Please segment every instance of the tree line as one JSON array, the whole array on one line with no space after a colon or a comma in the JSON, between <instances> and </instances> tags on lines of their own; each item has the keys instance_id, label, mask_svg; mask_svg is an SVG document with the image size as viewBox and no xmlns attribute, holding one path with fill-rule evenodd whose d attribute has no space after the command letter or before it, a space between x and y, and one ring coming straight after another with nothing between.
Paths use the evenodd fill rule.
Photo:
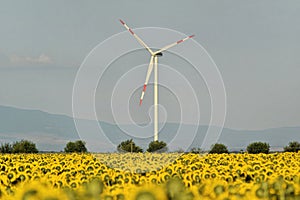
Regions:
<instances>
[{"instance_id":1,"label":"tree line","mask_svg":"<svg viewBox=\"0 0 300 200\"><path fill-rule=\"evenodd\" d=\"M247 146L246 151L251 154L255 154L262 153L268 154L270 151L270 146L268 143L264 142L255 142L251 143ZM210 153L219 153L217 154L224 153L229 153L228 147L226 145L218 143L217 143L213 145L212 146L209 152ZM296 141L292 141L294 142L290 142L287 146L284 147L284 152L296 152L300 151L300 143ZM243 152L242 150L241 153Z\"/></svg>"},{"instance_id":2,"label":"tree line","mask_svg":"<svg viewBox=\"0 0 300 200\"><path fill-rule=\"evenodd\" d=\"M143 151L143 149L139 146L136 145L132 139L128 140L127 140L120 143L117 147L118 152L129 152L142 153ZM161 152L159 153L165 152L168 150L167 145L164 141L154 141L150 142L146 151L149 152Z\"/></svg>"},{"instance_id":3,"label":"tree line","mask_svg":"<svg viewBox=\"0 0 300 200\"><path fill-rule=\"evenodd\" d=\"M0 149L0 153L37 153L39 152L36 146L33 142L26 140L22 140L12 143L13 144L7 143L1 144ZM132 139L123 141L117 146L117 152L127 152L140 153L144 152L140 146L136 145L134 141ZM88 152L86 147L86 143L82 140L78 140L73 142L71 141L67 143L64 149L64 152L69 153L77 152L84 153ZM266 154L270 152L270 144L263 142L253 142L247 146L246 151L253 154L262 153L266 153ZM162 141L153 141L149 143L146 152L158 152L160 153L169 151L166 143ZM227 146L221 143L217 143L212 146L208 153L230 153ZM284 152L296 152L300 151L300 143L296 141L291 141L288 145L284 147ZM195 153L203 153L204 151L199 148L193 148L188 152Z\"/></svg>"},{"instance_id":4,"label":"tree line","mask_svg":"<svg viewBox=\"0 0 300 200\"><path fill-rule=\"evenodd\" d=\"M246 149L247 152L253 154L263 153L268 154L270 151L270 146L268 143L262 142L253 142L248 145ZM137 152L135 153L143 152L143 149L135 144L132 139L131 140L127 140L120 143L117 148L119 152ZM168 150L167 145L165 142L161 141L154 141L150 143L148 148L145 152L165 152ZM208 153L230 153L227 146L223 144L219 143L215 143L217 144L212 145L210 151L209 149ZM300 151L300 143L296 141L292 141L288 145L284 147L284 152L296 152ZM195 153L204 153L204 151L199 148L194 147L188 152ZM241 153L243 152L242 150Z\"/></svg>"},{"instance_id":5,"label":"tree line","mask_svg":"<svg viewBox=\"0 0 300 200\"><path fill-rule=\"evenodd\" d=\"M17 141L11 144L9 143L2 143L0 147L0 153L37 153L39 152L36 146L36 144L28 140L20 140L22 141ZM83 153L87 152L86 144L85 142L81 140L78 140L74 142L71 141L67 143L64 149L64 152L69 153L75 152L79 152Z\"/></svg>"}]
</instances>

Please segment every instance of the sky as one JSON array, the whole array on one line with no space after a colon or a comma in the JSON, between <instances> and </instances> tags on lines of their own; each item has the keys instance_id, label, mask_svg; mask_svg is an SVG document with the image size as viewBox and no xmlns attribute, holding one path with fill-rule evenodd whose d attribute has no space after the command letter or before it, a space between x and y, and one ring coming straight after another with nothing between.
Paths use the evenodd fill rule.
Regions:
<instances>
[{"instance_id":1,"label":"sky","mask_svg":"<svg viewBox=\"0 0 300 200\"><path fill-rule=\"evenodd\" d=\"M76 74L87 55L99 44L114 35L126 31L118 21L123 18L132 28L155 27L169 28L184 34L196 34L194 40L206 50L215 63L222 77L225 86L227 99L226 104L227 110L225 122L225 127L236 129L247 129L251 130L300 125L300 81L299 77L300 71L300 37L299 14L300 4L298 0L279 1L267 0L242 1L238 0L176 1L59 1L52 0L46 1L31 0L25 1L13 1L1 1L0 16L0 105L7 105L20 108L35 109L57 114L64 114L72 116L72 92ZM109 83L113 78L108 74L107 81L99 85L99 93L96 94L98 115L100 120L106 120L107 112L105 104L101 105L101 97L110 92L114 83ZM210 118L209 95L203 82L199 76L199 91L196 91L198 97L204 96L199 105L202 109L202 119L201 124L207 124ZM135 64L147 64L149 59L142 50L129 52L128 57L122 56L120 60L112 64L112 70L121 67L122 58L130 68L131 60ZM174 103L166 106L169 110L178 112L176 97L172 97L170 90L161 88L162 102L170 97ZM161 63L167 63L172 66L185 61L167 52ZM147 110L143 109L139 114L132 114L133 118L140 115L142 120L136 119L138 123L147 122ZM193 71L184 75L192 80ZM138 91L132 96L139 98ZM189 69L193 69L188 64L184 64ZM197 80L193 84L196 89ZM173 120L179 119L177 115ZM133 61L137 57L137 62Z\"/></svg>"}]
</instances>

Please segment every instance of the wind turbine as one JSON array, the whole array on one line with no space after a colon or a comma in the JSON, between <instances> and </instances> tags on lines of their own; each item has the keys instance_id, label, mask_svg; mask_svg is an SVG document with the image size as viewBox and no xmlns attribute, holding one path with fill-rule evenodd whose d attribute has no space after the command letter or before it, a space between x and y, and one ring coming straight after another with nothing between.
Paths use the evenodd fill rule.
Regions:
<instances>
[{"instance_id":1,"label":"wind turbine","mask_svg":"<svg viewBox=\"0 0 300 200\"><path fill-rule=\"evenodd\" d=\"M154 141L158 141L158 57L163 56L162 52L167 50L172 47L185 41L195 36L191 35L185 38L173 43L166 46L156 51L152 51L141 39L141 38L134 33L131 28L128 27L126 23L122 20L120 18L120 21L125 28L133 35L140 44L148 50L151 55L149 64L146 76L146 80L145 81L140 99L140 105L141 107L142 103L147 86L149 79L153 69L153 64L154 66Z\"/></svg>"}]
</instances>

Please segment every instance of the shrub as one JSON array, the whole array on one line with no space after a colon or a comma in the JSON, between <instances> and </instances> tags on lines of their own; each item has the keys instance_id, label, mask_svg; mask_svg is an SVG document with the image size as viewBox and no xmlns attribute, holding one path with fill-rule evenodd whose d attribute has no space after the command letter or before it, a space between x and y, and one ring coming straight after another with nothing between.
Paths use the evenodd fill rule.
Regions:
<instances>
[{"instance_id":1,"label":"shrub","mask_svg":"<svg viewBox=\"0 0 300 200\"><path fill-rule=\"evenodd\" d=\"M215 153L219 154L224 153L228 153L228 149L227 148L224 144L217 143L213 145L212 144L211 151L210 149L209 153Z\"/></svg>"},{"instance_id":2,"label":"shrub","mask_svg":"<svg viewBox=\"0 0 300 200\"><path fill-rule=\"evenodd\" d=\"M13 152L13 148L11 144L7 143L3 143L5 144L1 144L0 149L0 153L12 153Z\"/></svg>"},{"instance_id":3,"label":"shrub","mask_svg":"<svg viewBox=\"0 0 300 200\"><path fill-rule=\"evenodd\" d=\"M80 140L73 142L69 142L67 143L65 148L64 149L65 152L70 153L76 152L80 153L84 153L87 152L87 149L85 145L85 142L81 140Z\"/></svg>"},{"instance_id":4,"label":"shrub","mask_svg":"<svg viewBox=\"0 0 300 200\"><path fill-rule=\"evenodd\" d=\"M294 142L290 142L289 145L284 147L284 151L287 152L296 152L300 151L300 143L296 141L292 141Z\"/></svg>"},{"instance_id":5,"label":"shrub","mask_svg":"<svg viewBox=\"0 0 300 200\"><path fill-rule=\"evenodd\" d=\"M217 143L213 145L212 146L209 152L210 153L228 153L228 149L227 148L224 144Z\"/></svg>"},{"instance_id":6,"label":"shrub","mask_svg":"<svg viewBox=\"0 0 300 200\"><path fill-rule=\"evenodd\" d=\"M117 150L120 152L143 152L142 148L138 146L134 143L132 139L128 140L122 142L118 145Z\"/></svg>"},{"instance_id":7,"label":"shrub","mask_svg":"<svg viewBox=\"0 0 300 200\"><path fill-rule=\"evenodd\" d=\"M22 141L18 141L14 143L13 142L12 148L12 152L15 153L38 153L38 151L35 144L33 142L26 140L20 140Z\"/></svg>"},{"instance_id":8,"label":"shrub","mask_svg":"<svg viewBox=\"0 0 300 200\"><path fill-rule=\"evenodd\" d=\"M269 153L269 151L270 147L268 143L259 142L255 142L250 144L247 146L247 152L250 153L254 154L263 153L267 153L265 154Z\"/></svg>"},{"instance_id":9,"label":"shrub","mask_svg":"<svg viewBox=\"0 0 300 200\"><path fill-rule=\"evenodd\" d=\"M192 153L197 154L204 153L204 151L200 148L193 147L190 151Z\"/></svg>"},{"instance_id":10,"label":"shrub","mask_svg":"<svg viewBox=\"0 0 300 200\"><path fill-rule=\"evenodd\" d=\"M151 143L150 141L147 151L150 152L166 152L167 150L167 144L165 142L161 141L152 141Z\"/></svg>"}]
</instances>

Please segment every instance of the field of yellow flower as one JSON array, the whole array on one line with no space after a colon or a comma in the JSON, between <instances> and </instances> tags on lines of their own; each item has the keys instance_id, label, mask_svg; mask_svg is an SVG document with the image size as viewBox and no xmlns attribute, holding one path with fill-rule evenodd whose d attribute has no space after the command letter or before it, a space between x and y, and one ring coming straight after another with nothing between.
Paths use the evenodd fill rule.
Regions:
<instances>
[{"instance_id":1,"label":"field of yellow flower","mask_svg":"<svg viewBox=\"0 0 300 200\"><path fill-rule=\"evenodd\" d=\"M208 154L204 155L167 153L163 154L129 154L61 154L0 154L0 199L11 200L88 200L104 199L111 200L135 199L140 200L164 200L172 199L176 200L203 199L300 199L300 153L250 154Z\"/></svg>"}]
</instances>

